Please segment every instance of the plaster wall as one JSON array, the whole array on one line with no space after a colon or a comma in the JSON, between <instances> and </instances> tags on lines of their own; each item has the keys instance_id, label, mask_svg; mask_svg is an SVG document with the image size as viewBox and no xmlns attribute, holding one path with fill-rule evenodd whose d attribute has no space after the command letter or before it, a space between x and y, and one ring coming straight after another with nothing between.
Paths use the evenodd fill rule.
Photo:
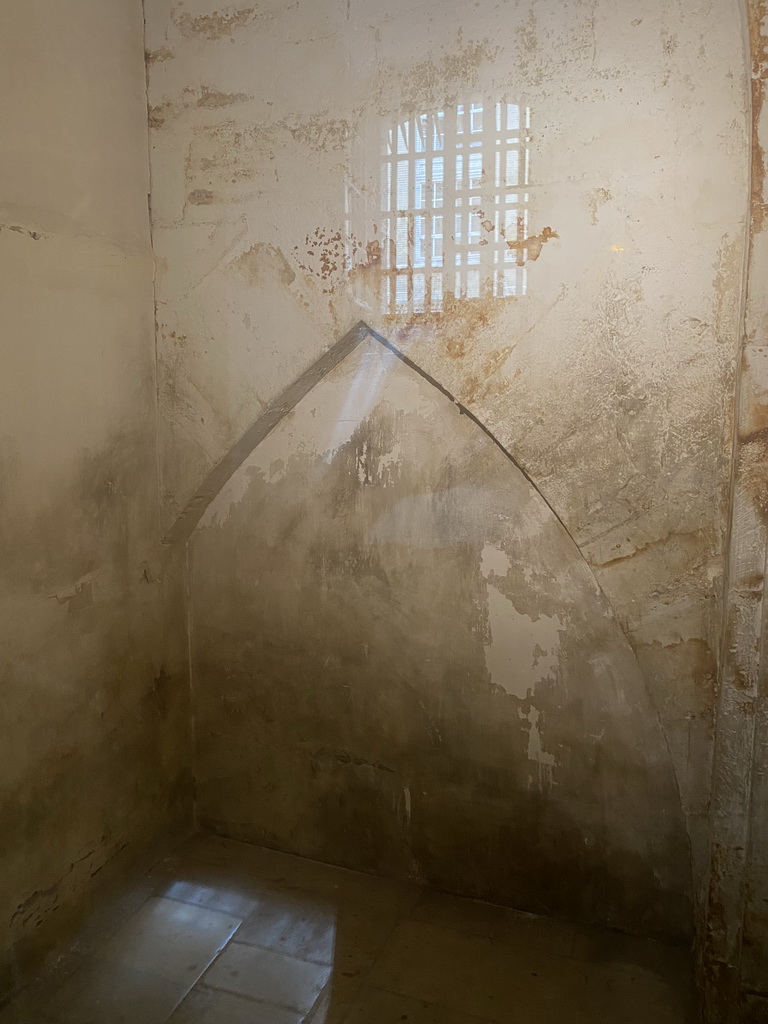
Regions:
<instances>
[{"instance_id":1,"label":"plaster wall","mask_svg":"<svg viewBox=\"0 0 768 1024\"><path fill-rule=\"evenodd\" d=\"M487 434L423 377L370 337L298 404L240 468L209 509L190 545L197 750L198 813L204 828L311 857L421 881L449 891L636 931L688 937L691 919L688 844L671 758L633 651L575 544L535 489Z\"/></svg>"},{"instance_id":2,"label":"plaster wall","mask_svg":"<svg viewBox=\"0 0 768 1024\"><path fill-rule=\"evenodd\" d=\"M0 990L18 985L108 877L150 838L190 814L183 610L183 587L160 555L156 468L152 266L147 204L148 180L141 6L108 0L62 4L45 0L13 0L4 6L0 67L2 157L0 161L0 495L0 623Z\"/></svg>"},{"instance_id":3,"label":"plaster wall","mask_svg":"<svg viewBox=\"0 0 768 1024\"><path fill-rule=\"evenodd\" d=\"M768 11L763 0L751 0L746 4L750 65L752 151L751 157L750 228L746 278L744 328L737 389L738 403L734 449L733 486L722 657L716 725L711 821L711 865L700 981L706 1020L712 1024L758 1022L768 1017L768 914L768 826L765 781L768 756L766 745L766 619L765 582L768 533L766 526L766 410L768 406L768 369L765 358L768 309L764 284L768 270L768 247L766 240L768 114L765 102L765 83L768 72Z\"/></svg>"},{"instance_id":4,"label":"plaster wall","mask_svg":"<svg viewBox=\"0 0 768 1024\"><path fill-rule=\"evenodd\" d=\"M592 571L630 643L649 694L648 721L659 715L691 844L695 899L699 898L706 870L707 822L734 387L746 227L749 143L745 53L740 13L733 0L640 0L630 5L605 2L448 4L333 0L225 6L206 0L148 0L147 9L153 222L156 257L161 460L165 528L170 528L203 479L271 400L361 316L394 341L475 413L515 456L562 521ZM452 112L471 102L516 104L531 110L527 230L511 240L528 274L526 294L501 298L482 277L476 298L446 288L442 310L391 312L380 301L389 244L383 233L379 184L385 131L419 113ZM207 685L226 696L227 670L208 664Z\"/></svg>"}]
</instances>

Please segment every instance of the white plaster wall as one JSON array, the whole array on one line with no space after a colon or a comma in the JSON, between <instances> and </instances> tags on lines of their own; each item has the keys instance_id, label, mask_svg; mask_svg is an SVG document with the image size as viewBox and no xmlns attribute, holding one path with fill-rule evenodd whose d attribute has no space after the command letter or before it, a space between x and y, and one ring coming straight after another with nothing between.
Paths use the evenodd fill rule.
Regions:
<instances>
[{"instance_id":1,"label":"white plaster wall","mask_svg":"<svg viewBox=\"0 0 768 1024\"><path fill-rule=\"evenodd\" d=\"M149 178L141 6L124 0L11 0L3 5L0 39L0 416L0 704L0 995L21 981L44 949L62 936L82 905L82 894L109 877L122 850L126 857L175 816L186 814L189 787L170 792L184 770L185 718L176 715L185 697L173 651L176 624L164 616L172 587L161 573L157 497L152 261L148 209Z\"/></svg>"},{"instance_id":2,"label":"white plaster wall","mask_svg":"<svg viewBox=\"0 0 768 1024\"><path fill-rule=\"evenodd\" d=\"M170 525L204 475L275 395L360 316L387 334L485 421L528 471L581 547L630 636L666 730L699 864L709 784L715 655L747 193L746 73L741 20L734 0L587 0L459 4L394 0L308 0L237 7L210 0L149 0L147 8L154 236L156 254L165 523ZM374 181L380 125L473 96L525 103L532 109L531 231L555 230L530 270L525 299L466 302L439 316L392 321L376 309L376 266L350 275L341 261L332 269L335 233L347 231L346 191L356 194L351 226L362 245L375 239Z\"/></svg>"}]
</instances>

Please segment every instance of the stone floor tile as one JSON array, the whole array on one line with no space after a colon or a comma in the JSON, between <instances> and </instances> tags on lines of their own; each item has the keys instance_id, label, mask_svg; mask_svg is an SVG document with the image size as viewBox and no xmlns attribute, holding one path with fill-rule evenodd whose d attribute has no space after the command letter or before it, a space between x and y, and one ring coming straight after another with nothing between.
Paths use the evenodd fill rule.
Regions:
<instances>
[{"instance_id":1,"label":"stone floor tile","mask_svg":"<svg viewBox=\"0 0 768 1024\"><path fill-rule=\"evenodd\" d=\"M302 1024L344 1024L348 1014L359 993L361 985L359 980L346 978L340 975L333 974L310 1012Z\"/></svg>"},{"instance_id":2,"label":"stone floor tile","mask_svg":"<svg viewBox=\"0 0 768 1024\"><path fill-rule=\"evenodd\" d=\"M419 921L407 920L398 925L366 980L369 986L397 993L421 1001L449 1007L458 1012L488 1019L509 1017L520 988L525 986L528 976L535 972L541 960L547 961L547 954L536 954L532 957L523 949L515 949L484 936L459 933Z\"/></svg>"},{"instance_id":3,"label":"stone floor tile","mask_svg":"<svg viewBox=\"0 0 768 1024\"><path fill-rule=\"evenodd\" d=\"M238 934L237 941L266 948L297 958L328 965L333 964L336 941L337 912L332 902L307 894L290 892L282 894L272 893L263 894L249 918L245 921Z\"/></svg>"},{"instance_id":4,"label":"stone floor tile","mask_svg":"<svg viewBox=\"0 0 768 1024\"><path fill-rule=\"evenodd\" d=\"M681 990L660 980L652 974L641 969L634 971L607 968L601 965L569 961L560 974L553 978L547 994L548 1001L546 1011L538 1017L547 1024L560 1024L564 1008L574 1007L576 1024L613 1024L620 1020L624 1024L690 1024L692 1003L688 989ZM530 1000L524 1006L531 1012L539 1008Z\"/></svg>"},{"instance_id":5,"label":"stone floor tile","mask_svg":"<svg viewBox=\"0 0 768 1024\"><path fill-rule=\"evenodd\" d=\"M46 1019L40 1008L40 1001L37 993L21 992L9 1003L0 1008L0 1024L47 1024Z\"/></svg>"},{"instance_id":6,"label":"stone floor tile","mask_svg":"<svg viewBox=\"0 0 768 1024\"><path fill-rule=\"evenodd\" d=\"M422 1024L497 1024L465 1013L457 1013L450 1009L381 990L364 988L351 1011L344 1019L344 1024ZM505 1019L504 1024L512 1024L511 1019Z\"/></svg>"},{"instance_id":7,"label":"stone floor tile","mask_svg":"<svg viewBox=\"0 0 768 1024\"><path fill-rule=\"evenodd\" d=\"M410 913L413 919L462 933L480 935L499 941L565 956L570 955L576 930L573 924L553 918L525 913L507 908L437 892L425 891L424 896Z\"/></svg>"},{"instance_id":8,"label":"stone floor tile","mask_svg":"<svg viewBox=\"0 0 768 1024\"><path fill-rule=\"evenodd\" d=\"M104 945L97 953L98 958L152 974L191 987L241 924L239 917L206 908L153 896Z\"/></svg>"},{"instance_id":9,"label":"stone floor tile","mask_svg":"<svg viewBox=\"0 0 768 1024\"><path fill-rule=\"evenodd\" d=\"M197 863L220 868L226 868L232 877L255 886L262 892L296 890L340 901L365 902L370 906L386 907L392 911L404 912L416 904L423 891L418 885L386 879L276 851L257 847L216 836L204 836L195 838L180 854L184 855L183 864Z\"/></svg>"},{"instance_id":10,"label":"stone floor tile","mask_svg":"<svg viewBox=\"0 0 768 1024\"><path fill-rule=\"evenodd\" d=\"M359 979L371 966L399 919L398 912L365 903L353 904L346 900L336 900L295 892L279 894L266 894L259 901L258 907L237 933L237 941L267 948L298 958L332 966L338 986L343 979Z\"/></svg>"},{"instance_id":11,"label":"stone floor tile","mask_svg":"<svg viewBox=\"0 0 768 1024\"><path fill-rule=\"evenodd\" d=\"M398 926L368 977L366 984L486 1019L508 1021L533 1015L538 1024L564 1024L564 1013L569 1024L649 1024L682 1024L685 1020L685 999L674 989L645 972L616 971L543 952L498 942L485 936L462 934L410 919Z\"/></svg>"},{"instance_id":12,"label":"stone floor tile","mask_svg":"<svg viewBox=\"0 0 768 1024\"><path fill-rule=\"evenodd\" d=\"M579 960L625 970L632 972L640 968L650 972L670 983L690 987L692 980L692 954L690 950L680 946L626 935L619 933L595 928L579 927L575 929L572 955Z\"/></svg>"},{"instance_id":13,"label":"stone floor tile","mask_svg":"<svg viewBox=\"0 0 768 1024\"><path fill-rule=\"evenodd\" d=\"M289 1010L257 1002L243 996L199 986L192 990L177 1008L166 1024L301 1024L305 1014L301 1011Z\"/></svg>"},{"instance_id":14,"label":"stone floor tile","mask_svg":"<svg viewBox=\"0 0 768 1024\"><path fill-rule=\"evenodd\" d=\"M203 980L205 986L240 994L263 1003L307 1013L315 1002L329 978L330 967L296 959L268 950L233 942L224 951L205 974Z\"/></svg>"},{"instance_id":15,"label":"stone floor tile","mask_svg":"<svg viewBox=\"0 0 768 1024\"><path fill-rule=\"evenodd\" d=\"M235 880L226 878L225 872L208 872L201 868L191 867L180 872L180 876L167 881L156 888L156 894L171 899L217 910L244 919L250 915L257 905L258 901L252 886L239 884Z\"/></svg>"},{"instance_id":16,"label":"stone floor tile","mask_svg":"<svg viewBox=\"0 0 768 1024\"><path fill-rule=\"evenodd\" d=\"M525 914L218 838L200 835L182 845L131 886L100 907L74 945L51 958L42 979L0 1013L1 1024L166 1024L205 1024L418 1024L514 1024L531 1019L541 1024L687 1024L690 1005L690 955L686 950Z\"/></svg>"},{"instance_id":17,"label":"stone floor tile","mask_svg":"<svg viewBox=\"0 0 768 1024\"><path fill-rule=\"evenodd\" d=\"M60 1024L163 1024L186 993L186 986L121 965L89 959L49 997L40 1008L42 1019Z\"/></svg>"}]
</instances>

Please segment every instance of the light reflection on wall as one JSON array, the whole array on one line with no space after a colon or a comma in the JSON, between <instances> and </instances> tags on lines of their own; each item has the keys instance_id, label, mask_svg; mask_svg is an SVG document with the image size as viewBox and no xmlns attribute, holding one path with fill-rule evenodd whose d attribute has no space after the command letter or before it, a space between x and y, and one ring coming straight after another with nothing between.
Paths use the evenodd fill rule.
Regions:
<instances>
[{"instance_id":1,"label":"light reflection on wall","mask_svg":"<svg viewBox=\"0 0 768 1024\"><path fill-rule=\"evenodd\" d=\"M442 311L448 295L461 299L520 296L526 292L529 185L530 108L514 104L473 102L409 118L383 131L381 175L381 312L400 315Z\"/></svg>"}]
</instances>

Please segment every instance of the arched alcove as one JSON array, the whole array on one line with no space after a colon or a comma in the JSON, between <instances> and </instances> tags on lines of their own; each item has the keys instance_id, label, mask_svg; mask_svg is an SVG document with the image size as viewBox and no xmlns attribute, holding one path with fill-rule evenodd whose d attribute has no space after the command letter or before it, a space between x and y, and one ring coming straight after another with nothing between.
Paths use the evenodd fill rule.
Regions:
<instances>
[{"instance_id":1,"label":"arched alcove","mask_svg":"<svg viewBox=\"0 0 768 1024\"><path fill-rule=\"evenodd\" d=\"M645 933L685 936L690 932L690 868L686 833L668 750L634 654L576 545L534 486L487 432L431 380L361 328L341 357L277 403L218 473L230 477L216 496L202 488L194 517L211 501L190 541L193 683L197 744L198 813L202 824L224 834L364 870L421 879L435 886L536 911L568 915Z\"/></svg>"}]
</instances>

